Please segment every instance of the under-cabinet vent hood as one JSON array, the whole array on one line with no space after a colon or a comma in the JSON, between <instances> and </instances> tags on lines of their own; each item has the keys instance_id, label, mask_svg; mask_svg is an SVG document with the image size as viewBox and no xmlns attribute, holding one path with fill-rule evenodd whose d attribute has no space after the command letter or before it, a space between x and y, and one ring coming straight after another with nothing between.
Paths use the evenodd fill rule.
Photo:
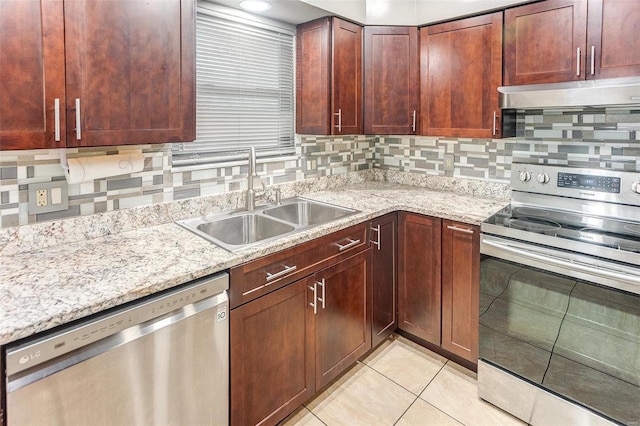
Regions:
<instances>
[{"instance_id":1,"label":"under-cabinet vent hood","mask_svg":"<svg viewBox=\"0 0 640 426\"><path fill-rule=\"evenodd\" d=\"M506 109L551 108L565 107L612 106L640 105L640 77L578 81L561 83L514 86L507 86L499 87L501 108Z\"/></svg>"}]
</instances>

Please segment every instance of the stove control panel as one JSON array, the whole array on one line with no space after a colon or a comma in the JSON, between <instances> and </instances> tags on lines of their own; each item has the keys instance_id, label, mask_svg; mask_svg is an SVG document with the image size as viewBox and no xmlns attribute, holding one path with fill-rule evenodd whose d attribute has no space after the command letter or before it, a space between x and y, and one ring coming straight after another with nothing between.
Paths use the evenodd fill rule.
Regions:
<instances>
[{"instance_id":1,"label":"stove control panel","mask_svg":"<svg viewBox=\"0 0 640 426\"><path fill-rule=\"evenodd\" d=\"M521 198L526 193L547 196L554 196L634 206L640 206L640 172L633 172L604 169L595 169L554 165L513 163L511 173L511 190L522 193Z\"/></svg>"},{"instance_id":2,"label":"stove control panel","mask_svg":"<svg viewBox=\"0 0 640 426\"><path fill-rule=\"evenodd\" d=\"M557 186L561 188L569 188L619 194L621 187L621 180L619 177L605 176L590 175L571 173L558 172Z\"/></svg>"}]
</instances>

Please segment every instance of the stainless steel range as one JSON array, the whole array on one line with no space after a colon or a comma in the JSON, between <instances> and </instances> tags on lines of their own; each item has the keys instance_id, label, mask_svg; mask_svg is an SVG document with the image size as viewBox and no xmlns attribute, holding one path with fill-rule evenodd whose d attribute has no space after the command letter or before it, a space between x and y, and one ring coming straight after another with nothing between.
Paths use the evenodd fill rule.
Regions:
<instances>
[{"instance_id":1,"label":"stainless steel range","mask_svg":"<svg viewBox=\"0 0 640 426\"><path fill-rule=\"evenodd\" d=\"M640 173L526 164L512 164L512 203L482 224L481 250L480 357L478 376L480 397L532 424L640 424Z\"/></svg>"}]
</instances>

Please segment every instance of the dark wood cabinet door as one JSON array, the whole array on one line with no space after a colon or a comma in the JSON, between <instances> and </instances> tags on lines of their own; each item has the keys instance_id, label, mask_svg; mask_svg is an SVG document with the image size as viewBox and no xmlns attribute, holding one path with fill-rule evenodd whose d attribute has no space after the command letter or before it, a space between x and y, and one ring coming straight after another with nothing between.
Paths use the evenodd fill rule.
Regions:
<instances>
[{"instance_id":1,"label":"dark wood cabinet door","mask_svg":"<svg viewBox=\"0 0 640 426\"><path fill-rule=\"evenodd\" d=\"M389 336L397 327L397 317L396 313L397 299L397 259L396 255L397 249L397 213L392 213L376 219L371 222L371 233L372 257L371 261L372 291L372 347L376 346Z\"/></svg>"},{"instance_id":2,"label":"dark wood cabinet door","mask_svg":"<svg viewBox=\"0 0 640 426\"><path fill-rule=\"evenodd\" d=\"M497 88L502 85L502 12L490 14L427 27L420 30L421 104L421 134L437 136L472 137L490 138L498 136L500 113Z\"/></svg>"},{"instance_id":3,"label":"dark wood cabinet door","mask_svg":"<svg viewBox=\"0 0 640 426\"><path fill-rule=\"evenodd\" d=\"M317 291L317 312L315 324L316 342L316 386L319 390L346 369L371 348L370 304L369 299L371 281L370 272L370 250L366 250L314 275L314 284Z\"/></svg>"},{"instance_id":4,"label":"dark wood cabinet door","mask_svg":"<svg viewBox=\"0 0 640 426\"><path fill-rule=\"evenodd\" d=\"M479 227L444 220L443 224L442 245L442 348L477 365L478 353L479 301L480 261L479 246Z\"/></svg>"},{"instance_id":5,"label":"dark wood cabinet door","mask_svg":"<svg viewBox=\"0 0 640 426\"><path fill-rule=\"evenodd\" d=\"M0 150L55 148L64 147L65 131L65 86L63 7L62 0L43 0L39 1L0 1L0 28L2 32L0 39ZM55 104L57 98L59 103L59 141L55 140Z\"/></svg>"},{"instance_id":6,"label":"dark wood cabinet door","mask_svg":"<svg viewBox=\"0 0 640 426\"><path fill-rule=\"evenodd\" d=\"M636 0L589 0L588 6L587 55L588 59L587 66L587 78L611 78L631 76L640 76L640 45L638 38L640 31L640 2Z\"/></svg>"},{"instance_id":7,"label":"dark wood cabinet door","mask_svg":"<svg viewBox=\"0 0 640 426\"><path fill-rule=\"evenodd\" d=\"M440 345L441 321L441 219L418 215L400 211L399 216L398 241L398 328L399 328L436 345Z\"/></svg>"},{"instance_id":8,"label":"dark wood cabinet door","mask_svg":"<svg viewBox=\"0 0 640 426\"><path fill-rule=\"evenodd\" d=\"M332 115L331 134L337 135L344 134L362 134L363 130L362 103L362 28L358 25L336 18L332 18Z\"/></svg>"},{"instance_id":9,"label":"dark wood cabinet door","mask_svg":"<svg viewBox=\"0 0 640 426\"><path fill-rule=\"evenodd\" d=\"M367 26L364 30L364 130L365 134L388 135L415 134L418 125L419 107L419 65L418 30L414 27L393 27Z\"/></svg>"},{"instance_id":10,"label":"dark wood cabinet door","mask_svg":"<svg viewBox=\"0 0 640 426\"><path fill-rule=\"evenodd\" d=\"M68 146L92 146L192 141L195 136L195 87L194 54L195 6L193 0L170 0L146 1L114 0L88 1L65 1L66 77ZM80 106L80 139L76 128L77 99Z\"/></svg>"},{"instance_id":11,"label":"dark wood cabinet door","mask_svg":"<svg viewBox=\"0 0 640 426\"><path fill-rule=\"evenodd\" d=\"M315 320L313 310L309 305L311 301L311 293L308 287L312 281L304 279L232 310L230 314L231 328L231 425L274 425L313 395L315 391L314 360L315 354L313 329Z\"/></svg>"},{"instance_id":12,"label":"dark wood cabinet door","mask_svg":"<svg viewBox=\"0 0 640 426\"><path fill-rule=\"evenodd\" d=\"M585 76L587 5L586 0L549 0L505 10L504 54L505 70L504 77L506 85L515 85L583 80Z\"/></svg>"},{"instance_id":13,"label":"dark wood cabinet door","mask_svg":"<svg viewBox=\"0 0 640 426\"><path fill-rule=\"evenodd\" d=\"M297 68L296 73L296 132L303 134L313 134L326 135L331 134L330 123L331 123L330 98L331 89L329 76L330 68L330 52L331 22L330 18L324 18L302 24L297 26L296 55Z\"/></svg>"}]
</instances>

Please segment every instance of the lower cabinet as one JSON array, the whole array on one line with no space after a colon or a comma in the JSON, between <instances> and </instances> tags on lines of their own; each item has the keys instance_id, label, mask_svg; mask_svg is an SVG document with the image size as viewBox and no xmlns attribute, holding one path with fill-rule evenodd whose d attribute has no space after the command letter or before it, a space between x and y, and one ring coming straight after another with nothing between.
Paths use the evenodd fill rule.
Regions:
<instances>
[{"instance_id":1,"label":"lower cabinet","mask_svg":"<svg viewBox=\"0 0 640 426\"><path fill-rule=\"evenodd\" d=\"M398 284L398 324L399 328L468 361L477 365L478 351L479 279L479 227L410 213L401 212L399 217Z\"/></svg>"},{"instance_id":2,"label":"lower cabinet","mask_svg":"<svg viewBox=\"0 0 640 426\"><path fill-rule=\"evenodd\" d=\"M444 220L442 230L442 348L472 362L477 365L478 353L479 309L480 256L479 249L480 233L478 227Z\"/></svg>"},{"instance_id":3,"label":"lower cabinet","mask_svg":"<svg viewBox=\"0 0 640 426\"><path fill-rule=\"evenodd\" d=\"M388 337L397 327L397 213L394 212L372 220L370 229L372 284L372 346L375 347Z\"/></svg>"},{"instance_id":4,"label":"lower cabinet","mask_svg":"<svg viewBox=\"0 0 640 426\"><path fill-rule=\"evenodd\" d=\"M347 368L371 348L370 293L371 289L370 250L366 249L313 274L231 310L231 425L273 425L280 421Z\"/></svg>"},{"instance_id":5,"label":"lower cabinet","mask_svg":"<svg viewBox=\"0 0 640 426\"><path fill-rule=\"evenodd\" d=\"M441 318L441 219L418 215L405 212L399 212L398 244L398 328L436 345L440 345Z\"/></svg>"},{"instance_id":6,"label":"lower cabinet","mask_svg":"<svg viewBox=\"0 0 640 426\"><path fill-rule=\"evenodd\" d=\"M231 359L231 422L235 425L275 424L285 416L311 397L315 391L315 373L314 312L310 305L312 298L309 286L311 279L305 278L230 311Z\"/></svg>"}]
</instances>

